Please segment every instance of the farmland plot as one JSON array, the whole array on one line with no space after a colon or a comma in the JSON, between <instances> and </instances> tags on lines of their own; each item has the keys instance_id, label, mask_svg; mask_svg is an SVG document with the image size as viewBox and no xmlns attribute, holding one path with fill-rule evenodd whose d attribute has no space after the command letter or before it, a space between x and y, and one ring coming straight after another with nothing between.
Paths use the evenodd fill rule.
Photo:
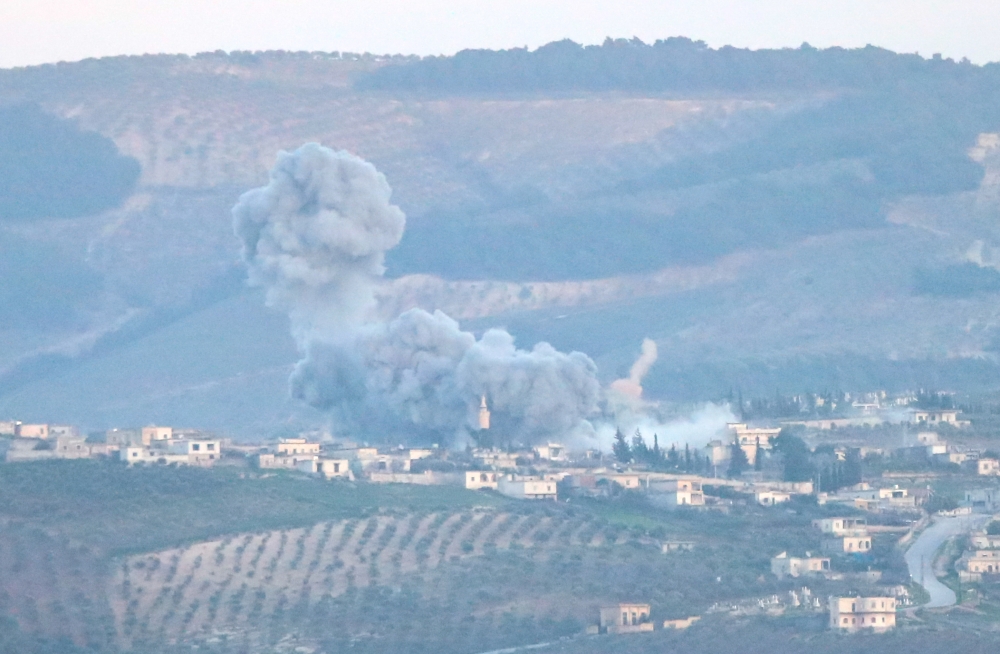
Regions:
<instances>
[{"instance_id":1,"label":"farmland plot","mask_svg":"<svg viewBox=\"0 0 1000 654\"><path fill-rule=\"evenodd\" d=\"M253 634L260 631L260 622L287 615L303 617L325 602L372 587L398 584L401 578L428 573L445 563L513 548L541 553L554 547L584 546L600 542L600 535L584 517L546 516L532 512L520 515L490 510L373 516L366 519L325 522L308 527L239 535L125 558L117 563L108 594L119 644L123 648L184 641L229 633Z\"/></svg>"}]
</instances>

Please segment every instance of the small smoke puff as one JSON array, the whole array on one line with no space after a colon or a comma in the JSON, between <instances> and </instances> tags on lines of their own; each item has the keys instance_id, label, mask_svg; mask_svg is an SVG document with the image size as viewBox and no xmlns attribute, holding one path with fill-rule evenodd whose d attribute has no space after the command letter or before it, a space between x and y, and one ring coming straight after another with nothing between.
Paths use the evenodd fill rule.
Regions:
<instances>
[{"instance_id":1,"label":"small smoke puff","mask_svg":"<svg viewBox=\"0 0 1000 654\"><path fill-rule=\"evenodd\" d=\"M248 264L250 283L267 288L268 305L289 311L297 337L336 330L360 323L373 304L374 283L384 272L384 254L401 240L405 224L404 212L390 202L391 190L384 176L367 162L344 151L336 152L311 142L291 153L281 152L266 186L245 193L233 209L234 230L243 242L242 259Z\"/></svg>"},{"instance_id":2,"label":"small smoke puff","mask_svg":"<svg viewBox=\"0 0 1000 654\"><path fill-rule=\"evenodd\" d=\"M646 338L642 343L640 356L631 367L629 378L616 380L611 385L612 389L624 395L641 399L643 391L641 382L657 359L658 355L657 345L652 339Z\"/></svg>"}]
</instances>

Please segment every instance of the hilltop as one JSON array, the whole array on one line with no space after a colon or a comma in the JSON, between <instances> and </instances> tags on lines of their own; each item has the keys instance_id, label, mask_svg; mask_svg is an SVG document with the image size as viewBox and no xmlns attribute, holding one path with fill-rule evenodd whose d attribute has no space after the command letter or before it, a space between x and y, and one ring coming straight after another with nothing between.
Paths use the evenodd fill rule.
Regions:
<instances>
[{"instance_id":1,"label":"hilltop","mask_svg":"<svg viewBox=\"0 0 1000 654\"><path fill-rule=\"evenodd\" d=\"M467 52L448 58L269 52L113 58L0 71L0 103L25 117L37 142L54 142L52 155L102 172L108 186L92 185L69 206L43 202L0 213L1 275L0 415L100 427L149 422L198 424L237 435L269 435L319 419L286 399L286 378L297 357L284 317L266 310L256 292L246 289L228 211L243 191L263 183L277 152L312 140L356 153L383 170L409 220L405 236L387 260L389 280L381 293L387 314L412 306L446 309L474 329L506 324L524 347L541 338L594 356L605 382L625 374L644 336L656 339L662 356L644 385L653 397L682 400L718 398L736 386L748 394L850 387L986 389L1000 385L995 362L1000 201L998 67L896 54L880 49L747 51L673 39L652 44L615 40L594 48L559 42L535 51ZM36 197L60 181L37 166Z\"/></svg>"}]
</instances>

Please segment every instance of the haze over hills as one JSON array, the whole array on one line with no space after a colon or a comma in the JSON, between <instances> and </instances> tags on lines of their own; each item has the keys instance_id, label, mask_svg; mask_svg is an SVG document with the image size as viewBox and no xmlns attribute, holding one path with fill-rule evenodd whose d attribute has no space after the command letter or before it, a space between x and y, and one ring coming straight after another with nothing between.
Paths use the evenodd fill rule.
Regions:
<instances>
[{"instance_id":1,"label":"haze over hills","mask_svg":"<svg viewBox=\"0 0 1000 654\"><path fill-rule=\"evenodd\" d=\"M525 348L540 340L591 354L605 383L626 373L644 336L656 339L661 357L643 385L653 397L687 400L718 398L734 387L748 394L858 387L996 388L1000 383L995 357L1000 286L1000 68L865 49L745 51L673 39L650 46L621 40L586 49L564 42L533 51L466 52L447 59L310 53L246 53L118 58L0 71L0 111L23 127L0 129L0 277L0 415L103 427L152 422L209 426L239 435L273 434L322 419L287 398L287 377L297 357L285 317L265 309L257 291L246 288L229 210L243 191L263 183L278 151L313 141L360 155L384 172L408 221L403 241L387 255L388 279L379 292L387 317L413 306L443 309L474 330L505 324Z\"/></svg>"}]
</instances>

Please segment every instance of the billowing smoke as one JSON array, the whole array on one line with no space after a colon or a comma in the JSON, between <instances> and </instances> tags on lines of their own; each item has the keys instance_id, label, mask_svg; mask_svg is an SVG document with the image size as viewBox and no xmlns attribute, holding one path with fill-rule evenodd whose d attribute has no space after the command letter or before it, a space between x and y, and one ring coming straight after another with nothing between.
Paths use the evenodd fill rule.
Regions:
<instances>
[{"instance_id":1,"label":"billowing smoke","mask_svg":"<svg viewBox=\"0 0 1000 654\"><path fill-rule=\"evenodd\" d=\"M640 355L631 368L629 378L616 380L611 384L611 388L625 395L641 399L643 390L641 384L643 379L658 357L657 344L651 339L645 338L642 343Z\"/></svg>"},{"instance_id":2,"label":"billowing smoke","mask_svg":"<svg viewBox=\"0 0 1000 654\"><path fill-rule=\"evenodd\" d=\"M487 396L501 438L524 442L593 431L587 420L597 414L601 393L593 361L581 352L562 353L542 342L529 351L516 349L512 335L500 329L488 330L479 340L444 313L412 309L387 324L374 319L374 288L384 272L384 253L399 242L406 221L401 210L390 203L391 191L385 179L371 164L350 154L309 143L292 153L281 152L267 185L244 194L233 210L235 231L241 239L251 283L266 288L268 305L287 311L303 356L291 378L292 395L330 413L340 431L394 441L460 438L475 426L480 396Z\"/></svg>"}]
</instances>

